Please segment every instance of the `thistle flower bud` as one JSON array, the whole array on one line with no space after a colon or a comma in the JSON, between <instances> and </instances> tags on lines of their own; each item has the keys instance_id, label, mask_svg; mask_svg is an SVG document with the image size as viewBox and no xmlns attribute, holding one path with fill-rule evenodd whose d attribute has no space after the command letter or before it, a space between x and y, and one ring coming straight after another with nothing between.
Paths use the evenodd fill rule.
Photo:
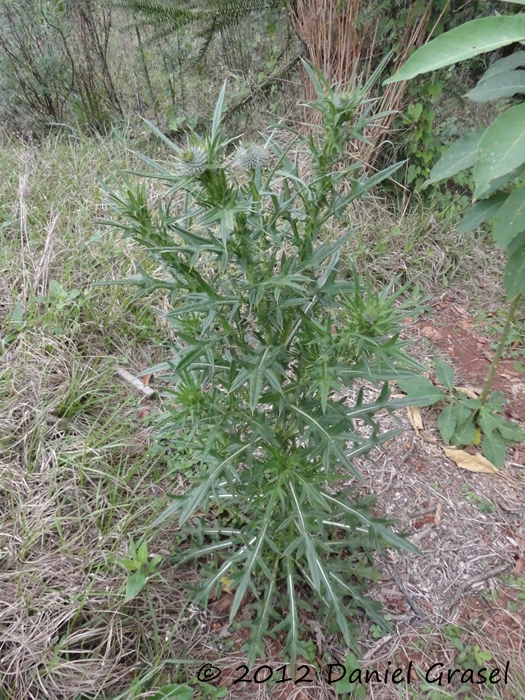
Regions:
<instances>
[{"instance_id":1,"label":"thistle flower bud","mask_svg":"<svg viewBox=\"0 0 525 700\"><path fill-rule=\"evenodd\" d=\"M202 173L207 168L207 154L205 150L198 146L190 146L183 154L178 163L178 170L180 175L185 176L194 177Z\"/></svg>"},{"instance_id":2,"label":"thistle flower bud","mask_svg":"<svg viewBox=\"0 0 525 700\"><path fill-rule=\"evenodd\" d=\"M246 148L242 147L237 149L237 153L235 159L235 164L247 170L252 170L259 166L261 167L266 164L269 158L269 153L264 147L258 144L252 144Z\"/></svg>"},{"instance_id":3,"label":"thistle flower bud","mask_svg":"<svg viewBox=\"0 0 525 700\"><path fill-rule=\"evenodd\" d=\"M348 96L343 93L336 93L333 100L333 103L336 109L340 110L344 110L349 106L351 101Z\"/></svg>"}]
</instances>

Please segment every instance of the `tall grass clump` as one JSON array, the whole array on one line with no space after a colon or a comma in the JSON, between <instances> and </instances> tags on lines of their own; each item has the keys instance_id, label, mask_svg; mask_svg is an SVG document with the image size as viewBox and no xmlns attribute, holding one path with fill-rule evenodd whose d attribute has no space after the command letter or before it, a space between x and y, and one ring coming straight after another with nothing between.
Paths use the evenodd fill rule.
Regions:
<instances>
[{"instance_id":1,"label":"tall grass clump","mask_svg":"<svg viewBox=\"0 0 525 700\"><path fill-rule=\"evenodd\" d=\"M373 120L367 95L377 74L364 85L354 83L347 91L331 87L319 72L306 65L317 95L309 107L319 113L320 121L307 138L294 130L283 140L274 132L262 142L235 146L222 136L221 117L225 88L220 94L208 137L189 136L187 148L179 148L151 125L176 156L171 166L140 155L151 170L137 175L152 177L165 186L154 202L129 174L121 173L116 186L106 188L115 219L107 221L145 248L158 265L156 276L139 267L137 276L123 282L138 285L140 297L164 289L171 305L164 319L173 326L178 340L172 358L152 369L167 381L165 412L158 420L158 434L194 464L188 493L175 497L155 525L177 516L181 529L172 561L178 565L193 560L201 563L202 584L195 596L204 603L225 585L235 592L230 616L233 621L241 606L251 605L247 648L251 659L264 652L264 638L282 632L292 664L299 653L307 654L302 637L305 616L322 615L331 630L339 630L348 646L355 648L355 630L350 620L363 612L384 628L378 605L365 597L366 580L376 577L372 554L384 546L414 549L406 540L369 512L375 498L355 499L347 480L360 477L353 462L400 431L381 432L375 414L407 405L403 399L390 399L388 381L417 371L398 338L403 311L394 303L402 290L373 291L371 283L338 276L340 249L354 231L345 215L351 202L364 196L399 166L392 166L367 179L362 163L349 160L344 150L349 139L360 139ZM365 399L365 380L378 390ZM336 221L341 234L329 236L329 226Z\"/></svg>"}]
</instances>

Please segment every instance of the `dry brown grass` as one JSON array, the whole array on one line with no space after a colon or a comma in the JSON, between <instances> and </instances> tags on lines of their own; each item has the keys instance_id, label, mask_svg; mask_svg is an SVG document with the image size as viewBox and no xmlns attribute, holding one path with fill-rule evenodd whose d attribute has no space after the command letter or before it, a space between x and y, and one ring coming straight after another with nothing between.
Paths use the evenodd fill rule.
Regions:
<instances>
[{"instance_id":1,"label":"dry brown grass","mask_svg":"<svg viewBox=\"0 0 525 700\"><path fill-rule=\"evenodd\" d=\"M349 0L343 3L336 0L297 0L291 15L295 30L305 46L308 60L321 71L330 83L339 85L345 90L357 72L361 80L367 79L384 48L377 36L379 18L369 21L361 20L369 5L359 0ZM399 39L399 52L396 58L396 67L402 65L412 50L422 45L425 40L433 7L432 1L427 3L424 12L420 13L419 3L415 2L410 5L403 32ZM378 160L383 142L387 137L395 115L388 114L375 122L366 133L369 144L359 144L359 157L371 166ZM377 103L376 113L402 110L408 82L388 84ZM308 100L315 97L311 81L305 80L305 90Z\"/></svg>"}]
</instances>

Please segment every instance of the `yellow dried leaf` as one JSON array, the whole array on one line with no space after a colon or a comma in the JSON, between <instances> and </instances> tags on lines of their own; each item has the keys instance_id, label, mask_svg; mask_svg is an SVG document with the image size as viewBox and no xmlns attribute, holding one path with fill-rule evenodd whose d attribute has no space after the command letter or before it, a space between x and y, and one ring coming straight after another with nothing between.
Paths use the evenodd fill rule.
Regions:
<instances>
[{"instance_id":1,"label":"yellow dried leaf","mask_svg":"<svg viewBox=\"0 0 525 700\"><path fill-rule=\"evenodd\" d=\"M409 419L417 434L424 440L428 442L435 443L438 441L430 435L425 429L423 423L420 408L415 406L408 406L406 408Z\"/></svg>"},{"instance_id":2,"label":"yellow dried leaf","mask_svg":"<svg viewBox=\"0 0 525 700\"><path fill-rule=\"evenodd\" d=\"M412 425L417 432L424 430L423 422L422 421L421 412L419 407L411 406L407 406L406 408L409 419Z\"/></svg>"},{"instance_id":3,"label":"yellow dried leaf","mask_svg":"<svg viewBox=\"0 0 525 700\"><path fill-rule=\"evenodd\" d=\"M447 457L456 463L459 467L473 472L486 473L498 473L498 469L488 460L482 455L478 453L474 455L472 455L462 450L454 448L442 447Z\"/></svg>"},{"instance_id":4,"label":"yellow dried leaf","mask_svg":"<svg viewBox=\"0 0 525 700\"><path fill-rule=\"evenodd\" d=\"M224 574L220 579L220 581L223 592L228 593L232 592L231 591L231 587L233 582L228 578L227 574Z\"/></svg>"}]
</instances>

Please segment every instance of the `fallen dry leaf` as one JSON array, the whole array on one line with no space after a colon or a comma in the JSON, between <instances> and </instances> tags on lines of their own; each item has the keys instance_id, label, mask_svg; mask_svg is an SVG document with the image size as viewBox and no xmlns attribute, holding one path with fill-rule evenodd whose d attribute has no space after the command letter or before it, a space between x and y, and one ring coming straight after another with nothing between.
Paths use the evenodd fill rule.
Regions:
<instances>
[{"instance_id":1,"label":"fallen dry leaf","mask_svg":"<svg viewBox=\"0 0 525 700\"><path fill-rule=\"evenodd\" d=\"M435 443L438 441L430 435L425 429L422 420L421 411L419 407L411 406L406 407L406 408L409 419L417 434L423 439L428 442Z\"/></svg>"},{"instance_id":2,"label":"fallen dry leaf","mask_svg":"<svg viewBox=\"0 0 525 700\"><path fill-rule=\"evenodd\" d=\"M227 675L223 672L221 679L221 687L230 688L234 683L237 677L235 674L235 676L231 675Z\"/></svg>"},{"instance_id":3,"label":"fallen dry leaf","mask_svg":"<svg viewBox=\"0 0 525 700\"><path fill-rule=\"evenodd\" d=\"M321 624L316 620L308 619L307 623L314 633L316 638L316 645L318 650L323 654L326 644L326 640Z\"/></svg>"},{"instance_id":4,"label":"fallen dry leaf","mask_svg":"<svg viewBox=\"0 0 525 700\"><path fill-rule=\"evenodd\" d=\"M421 329L421 335L427 339L436 340L440 340L443 336L441 332L434 328L430 326L426 326Z\"/></svg>"},{"instance_id":5,"label":"fallen dry leaf","mask_svg":"<svg viewBox=\"0 0 525 700\"><path fill-rule=\"evenodd\" d=\"M413 525L414 529L420 530L424 525L433 524L435 523L435 519L433 515L429 514L428 514L421 518L422 519L415 521Z\"/></svg>"},{"instance_id":6,"label":"fallen dry leaf","mask_svg":"<svg viewBox=\"0 0 525 700\"><path fill-rule=\"evenodd\" d=\"M474 455L471 455L463 450L457 449L455 448L443 447L443 450L447 457L456 463L459 467L473 472L486 473L498 473L498 469L488 460L482 455L478 453Z\"/></svg>"},{"instance_id":7,"label":"fallen dry leaf","mask_svg":"<svg viewBox=\"0 0 525 700\"><path fill-rule=\"evenodd\" d=\"M464 393L471 399L477 399L481 395L481 391L470 385L464 386L456 386L453 388L457 391L460 391Z\"/></svg>"},{"instance_id":8,"label":"fallen dry leaf","mask_svg":"<svg viewBox=\"0 0 525 700\"><path fill-rule=\"evenodd\" d=\"M524 571L525 565L525 561L522 557L516 561L515 572L515 573L519 575L520 574Z\"/></svg>"},{"instance_id":9,"label":"fallen dry leaf","mask_svg":"<svg viewBox=\"0 0 525 700\"><path fill-rule=\"evenodd\" d=\"M458 305L451 305L451 308L455 310L458 314L464 318L469 319L469 317L468 313L466 309Z\"/></svg>"},{"instance_id":10,"label":"fallen dry leaf","mask_svg":"<svg viewBox=\"0 0 525 700\"><path fill-rule=\"evenodd\" d=\"M219 638L223 638L231 636L231 634L229 631L230 622L226 622L220 629L217 634Z\"/></svg>"},{"instance_id":11,"label":"fallen dry leaf","mask_svg":"<svg viewBox=\"0 0 525 700\"><path fill-rule=\"evenodd\" d=\"M231 608L233 603L234 595L233 593L224 593L214 606L217 613L223 613L229 611Z\"/></svg>"},{"instance_id":12,"label":"fallen dry leaf","mask_svg":"<svg viewBox=\"0 0 525 700\"><path fill-rule=\"evenodd\" d=\"M508 368L505 368L506 373L512 377L521 377L521 373L512 369Z\"/></svg>"},{"instance_id":13,"label":"fallen dry leaf","mask_svg":"<svg viewBox=\"0 0 525 700\"><path fill-rule=\"evenodd\" d=\"M407 406L406 408L409 419L412 425L417 432L424 430L421 414L420 408L418 407Z\"/></svg>"},{"instance_id":14,"label":"fallen dry leaf","mask_svg":"<svg viewBox=\"0 0 525 700\"><path fill-rule=\"evenodd\" d=\"M513 461L520 465L521 465L525 466L525 451L520 450L516 448L514 452Z\"/></svg>"}]
</instances>

